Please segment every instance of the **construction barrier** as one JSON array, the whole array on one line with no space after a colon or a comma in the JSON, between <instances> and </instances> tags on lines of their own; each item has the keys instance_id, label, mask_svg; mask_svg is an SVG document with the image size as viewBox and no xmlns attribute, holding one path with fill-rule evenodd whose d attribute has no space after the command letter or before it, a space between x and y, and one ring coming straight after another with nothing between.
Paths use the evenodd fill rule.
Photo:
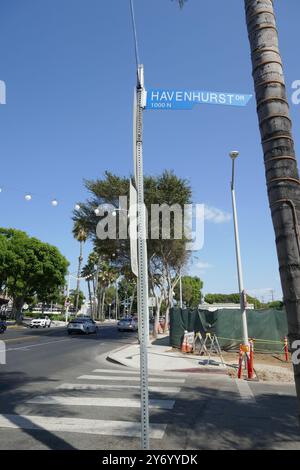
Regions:
<instances>
[{"instance_id":1,"label":"construction barrier","mask_svg":"<svg viewBox=\"0 0 300 470\"><path fill-rule=\"evenodd\" d=\"M185 331L199 333L204 337L209 332L217 335L222 349L227 351L234 350L238 350L242 339L242 327L241 314L240 310L219 310L212 312L195 309L196 310L187 309L173 308L170 312L170 346L180 349ZM284 343L284 339L288 330L285 310L267 309L269 310L247 310L247 317L249 336L255 342L255 348L257 352L275 352L282 353Z\"/></svg>"},{"instance_id":2,"label":"construction barrier","mask_svg":"<svg viewBox=\"0 0 300 470\"><path fill-rule=\"evenodd\" d=\"M192 353L194 349L195 337L195 336L194 332L191 332L185 331L184 334L181 347L181 352L186 353Z\"/></svg>"}]
</instances>

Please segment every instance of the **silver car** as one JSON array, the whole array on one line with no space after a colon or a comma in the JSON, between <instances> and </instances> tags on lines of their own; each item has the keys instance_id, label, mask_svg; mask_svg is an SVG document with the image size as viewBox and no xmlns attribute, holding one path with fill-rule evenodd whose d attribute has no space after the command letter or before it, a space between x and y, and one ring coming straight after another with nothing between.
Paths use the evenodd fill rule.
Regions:
<instances>
[{"instance_id":1,"label":"silver car","mask_svg":"<svg viewBox=\"0 0 300 470\"><path fill-rule=\"evenodd\" d=\"M118 323L118 330L121 331L137 331L138 329L138 323L136 319L131 317L127 317L120 319L120 321Z\"/></svg>"},{"instance_id":2,"label":"silver car","mask_svg":"<svg viewBox=\"0 0 300 470\"><path fill-rule=\"evenodd\" d=\"M92 319L88 318L75 318L69 322L67 329L69 335L73 333L82 333L84 334L97 333L97 326L95 322Z\"/></svg>"}]
</instances>

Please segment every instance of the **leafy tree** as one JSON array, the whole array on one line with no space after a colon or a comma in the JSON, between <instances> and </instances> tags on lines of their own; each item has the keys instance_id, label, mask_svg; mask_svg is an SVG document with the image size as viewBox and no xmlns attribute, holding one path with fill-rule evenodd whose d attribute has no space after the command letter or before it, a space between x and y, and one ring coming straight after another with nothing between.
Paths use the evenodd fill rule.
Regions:
<instances>
[{"instance_id":1,"label":"leafy tree","mask_svg":"<svg viewBox=\"0 0 300 470\"><path fill-rule=\"evenodd\" d=\"M274 301L267 304L267 306L268 308L273 309L279 310L283 310L284 306L283 302L281 301Z\"/></svg>"},{"instance_id":2,"label":"leafy tree","mask_svg":"<svg viewBox=\"0 0 300 470\"><path fill-rule=\"evenodd\" d=\"M183 303L188 307L192 308L196 308L199 306L201 299L201 290L203 286L203 283L199 277L195 276L194 277L190 276L182 276L182 295ZM180 296L180 287L178 282L175 288L175 295L178 300Z\"/></svg>"},{"instance_id":3,"label":"leafy tree","mask_svg":"<svg viewBox=\"0 0 300 470\"><path fill-rule=\"evenodd\" d=\"M71 289L69 294L69 298L71 305L73 305L75 309L76 302L78 302L77 304L77 308L76 312L80 310L84 300L85 300L85 296L83 292L80 290L78 293L77 289Z\"/></svg>"},{"instance_id":4,"label":"leafy tree","mask_svg":"<svg viewBox=\"0 0 300 470\"><path fill-rule=\"evenodd\" d=\"M119 203L119 196L126 196L129 200L129 178L120 177L106 171L104 178L93 181L86 181L85 184L92 196L84 203L80 203L80 209L74 211L73 220L83 225L86 229L89 237L94 243L95 251L110 259L111 265L115 267L119 273L127 276L130 269L130 259L129 240L120 239L120 219L124 216L127 222L127 215L121 210L116 216L116 239L99 240L96 235L96 226L100 219L94 211L101 205L105 207L109 204L117 207ZM169 309L172 305L173 299L172 292L177 282L180 269L186 262L188 257L185 247L185 239L174 239L174 220L171 216L170 223L170 239L162 239L161 226L160 226L158 239L151 239L151 223L148 224L149 235L147 243L149 266L149 283L153 295L160 297L161 301L166 300L167 304L166 318L168 317ZM182 207L191 202L191 188L187 181L178 177L173 172L165 171L160 176L146 176L144 180L145 202L149 214L151 214L151 205L156 204L160 205L165 204L169 206L176 204Z\"/></svg>"},{"instance_id":5,"label":"leafy tree","mask_svg":"<svg viewBox=\"0 0 300 470\"><path fill-rule=\"evenodd\" d=\"M231 303L240 304L240 295L239 293L236 293L232 294L207 294L206 293L204 301L210 304L217 303ZM250 304L254 304L254 309L259 309L263 307L263 305L257 298L247 295L247 302Z\"/></svg>"},{"instance_id":6,"label":"leafy tree","mask_svg":"<svg viewBox=\"0 0 300 470\"><path fill-rule=\"evenodd\" d=\"M57 248L34 238L29 237L26 233L19 230L0 228L0 245L1 249L0 260L0 275L1 285L13 299L13 312L17 322L21 321L22 308L25 302L30 302L33 296L37 295L38 299L43 302L47 301L50 296L55 296L60 287L64 286L68 263L65 257L61 254Z\"/></svg>"},{"instance_id":7,"label":"leafy tree","mask_svg":"<svg viewBox=\"0 0 300 470\"><path fill-rule=\"evenodd\" d=\"M133 311L137 312L137 301L136 297L137 283L136 277L130 273L126 273L126 275L122 277L118 283L118 292L120 304L123 305L123 313L128 312L130 315ZM129 304L129 309L127 308Z\"/></svg>"}]
</instances>

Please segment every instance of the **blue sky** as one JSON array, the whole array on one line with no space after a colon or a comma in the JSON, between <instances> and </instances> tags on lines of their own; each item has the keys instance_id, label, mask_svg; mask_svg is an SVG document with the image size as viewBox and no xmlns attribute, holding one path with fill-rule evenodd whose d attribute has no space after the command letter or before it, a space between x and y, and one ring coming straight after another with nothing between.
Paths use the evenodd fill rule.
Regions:
<instances>
[{"instance_id":1,"label":"blue sky","mask_svg":"<svg viewBox=\"0 0 300 470\"><path fill-rule=\"evenodd\" d=\"M83 185L83 179L100 177L106 169L124 176L132 173L132 98L135 81L135 68L129 6L128 0L3 0L0 5L0 79L5 81L7 89L7 105L0 105L0 152L1 156L0 185L3 189L0 198L1 225L23 229L31 235L58 246L71 263L71 271L76 269L78 246L71 234L71 214L75 203L88 197ZM274 288L276 297L281 296L273 230L268 206L261 146L254 100L245 109L216 106L197 106L193 111L145 111L144 153L146 174L158 174L167 168L191 181L194 202L203 203L224 213L224 223L207 221L205 227L205 245L192 267L192 272L203 277L205 292L237 292L237 282L232 221L227 217L231 212L229 150L238 149L242 155L237 163L237 192L240 233L245 282L248 290ZM253 93L248 41L242 0L209 2L198 0L189 0L182 12L171 0L135 0L135 6L141 59L145 67L146 88L196 89ZM300 5L298 0L275 1L288 93L291 98L291 83L300 78L297 46L299 42L298 25ZM291 106L296 150L299 146L300 106ZM26 192L32 193L33 199L28 203L23 199ZM56 197L60 204L53 208L49 202ZM269 300L270 294L257 291L259 296Z\"/></svg>"}]
</instances>

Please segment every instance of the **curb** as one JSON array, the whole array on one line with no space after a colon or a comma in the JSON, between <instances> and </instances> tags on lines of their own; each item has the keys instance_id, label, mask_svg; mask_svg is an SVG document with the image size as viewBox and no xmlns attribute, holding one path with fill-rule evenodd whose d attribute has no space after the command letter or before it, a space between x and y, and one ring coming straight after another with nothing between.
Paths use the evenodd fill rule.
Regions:
<instances>
[{"instance_id":1,"label":"curb","mask_svg":"<svg viewBox=\"0 0 300 470\"><path fill-rule=\"evenodd\" d=\"M112 355L118 352L123 350L124 349L128 348L129 345L126 345L119 348L113 350L109 352L110 353L106 356L106 360L109 362L115 363L129 368L131 367L117 360L110 357ZM138 343L134 343L131 345L137 345L140 343L136 342ZM134 370L136 370L135 368Z\"/></svg>"}]
</instances>

